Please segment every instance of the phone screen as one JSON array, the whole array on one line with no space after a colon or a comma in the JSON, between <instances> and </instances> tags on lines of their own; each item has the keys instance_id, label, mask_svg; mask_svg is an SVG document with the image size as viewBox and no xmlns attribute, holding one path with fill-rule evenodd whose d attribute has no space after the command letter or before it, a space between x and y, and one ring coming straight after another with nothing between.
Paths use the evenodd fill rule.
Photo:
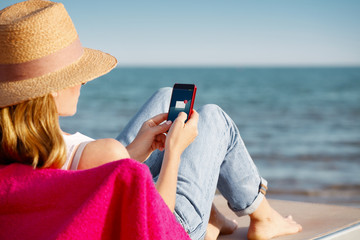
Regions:
<instances>
[{"instance_id":1,"label":"phone screen","mask_svg":"<svg viewBox=\"0 0 360 240\"><path fill-rule=\"evenodd\" d=\"M193 106L194 100L195 100L196 86L193 84L175 84L173 88L173 90L170 104L168 116L168 120L174 121L177 117L180 112L185 112L188 116L187 120L190 117Z\"/></svg>"}]
</instances>

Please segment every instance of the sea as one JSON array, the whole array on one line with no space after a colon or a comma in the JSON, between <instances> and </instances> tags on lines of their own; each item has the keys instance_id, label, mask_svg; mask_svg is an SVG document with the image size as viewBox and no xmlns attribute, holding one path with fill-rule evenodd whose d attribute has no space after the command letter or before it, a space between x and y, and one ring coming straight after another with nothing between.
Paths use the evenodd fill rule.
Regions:
<instances>
[{"instance_id":1,"label":"sea","mask_svg":"<svg viewBox=\"0 0 360 240\"><path fill-rule=\"evenodd\" d=\"M278 199L333 204L360 207L360 67L213 67L117 67L106 75L83 86L76 116L70 117L61 117L60 122L63 130L71 133L80 132L94 138L116 137L148 98L159 88L171 86L175 83L195 83L198 89L194 108L208 103L217 104L227 112L237 125L247 148L261 174L269 183L268 197Z\"/></svg>"}]
</instances>

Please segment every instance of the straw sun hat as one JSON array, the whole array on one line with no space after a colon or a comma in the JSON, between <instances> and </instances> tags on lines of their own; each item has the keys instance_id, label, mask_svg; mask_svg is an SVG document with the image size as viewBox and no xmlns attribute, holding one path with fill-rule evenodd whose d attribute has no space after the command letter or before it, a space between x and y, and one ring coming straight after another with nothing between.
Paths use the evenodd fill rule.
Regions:
<instances>
[{"instance_id":1,"label":"straw sun hat","mask_svg":"<svg viewBox=\"0 0 360 240\"><path fill-rule=\"evenodd\" d=\"M74 26L67 12L62 4L48 1L38 0L29 0L29 1L18 3L8 7L0 11L0 108L16 104L31 99L35 98L89 81L106 73L116 66L117 61L113 56L99 51L82 47Z\"/></svg>"}]
</instances>

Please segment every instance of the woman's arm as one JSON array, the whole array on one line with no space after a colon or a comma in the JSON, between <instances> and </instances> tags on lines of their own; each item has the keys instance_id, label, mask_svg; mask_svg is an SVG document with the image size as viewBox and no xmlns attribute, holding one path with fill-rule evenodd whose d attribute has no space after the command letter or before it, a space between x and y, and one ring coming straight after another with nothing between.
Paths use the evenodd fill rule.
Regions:
<instances>
[{"instance_id":1,"label":"woman's arm","mask_svg":"<svg viewBox=\"0 0 360 240\"><path fill-rule=\"evenodd\" d=\"M193 141L196 137L198 133L197 127L198 119L198 113L194 110L190 118L185 125L185 121L187 117L185 112L180 113L178 117L174 122L169 131L166 138L165 147L165 152L163 161L159 177L157 182L156 187L158 191L171 211L174 211L175 206L178 171L180 163L180 157L182 153Z\"/></svg>"},{"instance_id":2,"label":"woman's arm","mask_svg":"<svg viewBox=\"0 0 360 240\"><path fill-rule=\"evenodd\" d=\"M126 148L118 141L114 139L101 139L88 143L85 148L79 161L78 170L92 168L114 161L125 158L129 158L137 155L143 162L151 152L157 148L165 148L164 157L159 177L156 186L158 191L171 211L175 210L176 190L178 171L180 163L180 157L183 151L188 147L198 134L197 126L199 114L194 110L189 120L185 123L187 116L183 111L173 123L167 122L166 124L158 125L166 119L167 114L161 114L144 123L143 127L136 138L133 143ZM163 135L169 129L167 136ZM129 154L128 149L132 151L133 154Z\"/></svg>"},{"instance_id":3,"label":"woman's arm","mask_svg":"<svg viewBox=\"0 0 360 240\"><path fill-rule=\"evenodd\" d=\"M144 123L137 136L134 141L125 148L119 141L110 138L106 139L101 139L88 143L84 149L78 165L78 170L92 168L117 160L127 158L132 158L141 162L145 161L152 152L156 149L163 150L166 136L162 134L169 130L171 122L167 122L167 124L159 124L166 120L168 114L160 114L150 119Z\"/></svg>"},{"instance_id":4,"label":"woman's arm","mask_svg":"<svg viewBox=\"0 0 360 240\"><path fill-rule=\"evenodd\" d=\"M166 121L168 114L166 113L162 113L146 121L142 126L134 140L129 144L126 148L131 158L132 158L140 162L144 162L150 155L154 150L158 149L162 152L164 149L166 136L164 134L169 130L171 125L171 121Z\"/></svg>"},{"instance_id":5,"label":"woman's arm","mask_svg":"<svg viewBox=\"0 0 360 240\"><path fill-rule=\"evenodd\" d=\"M125 147L118 141L114 139L109 138L107 139L101 139L88 143L84 149L79 162L78 170L87 169L93 168L113 161L126 158L130 158L129 154Z\"/></svg>"}]
</instances>

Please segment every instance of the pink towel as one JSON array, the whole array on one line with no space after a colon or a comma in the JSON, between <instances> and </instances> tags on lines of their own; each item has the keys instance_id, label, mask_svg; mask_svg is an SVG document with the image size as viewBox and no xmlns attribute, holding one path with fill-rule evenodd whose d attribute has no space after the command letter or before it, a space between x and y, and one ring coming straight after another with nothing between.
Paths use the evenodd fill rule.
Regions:
<instances>
[{"instance_id":1,"label":"pink towel","mask_svg":"<svg viewBox=\"0 0 360 240\"><path fill-rule=\"evenodd\" d=\"M13 164L0 167L0 239L32 239L163 239L190 239L187 234L166 205L156 190L150 173L147 167L130 159L126 159L110 163L93 169L81 171L67 171L55 169L47 169L35 170L28 166L20 164Z\"/></svg>"}]
</instances>

